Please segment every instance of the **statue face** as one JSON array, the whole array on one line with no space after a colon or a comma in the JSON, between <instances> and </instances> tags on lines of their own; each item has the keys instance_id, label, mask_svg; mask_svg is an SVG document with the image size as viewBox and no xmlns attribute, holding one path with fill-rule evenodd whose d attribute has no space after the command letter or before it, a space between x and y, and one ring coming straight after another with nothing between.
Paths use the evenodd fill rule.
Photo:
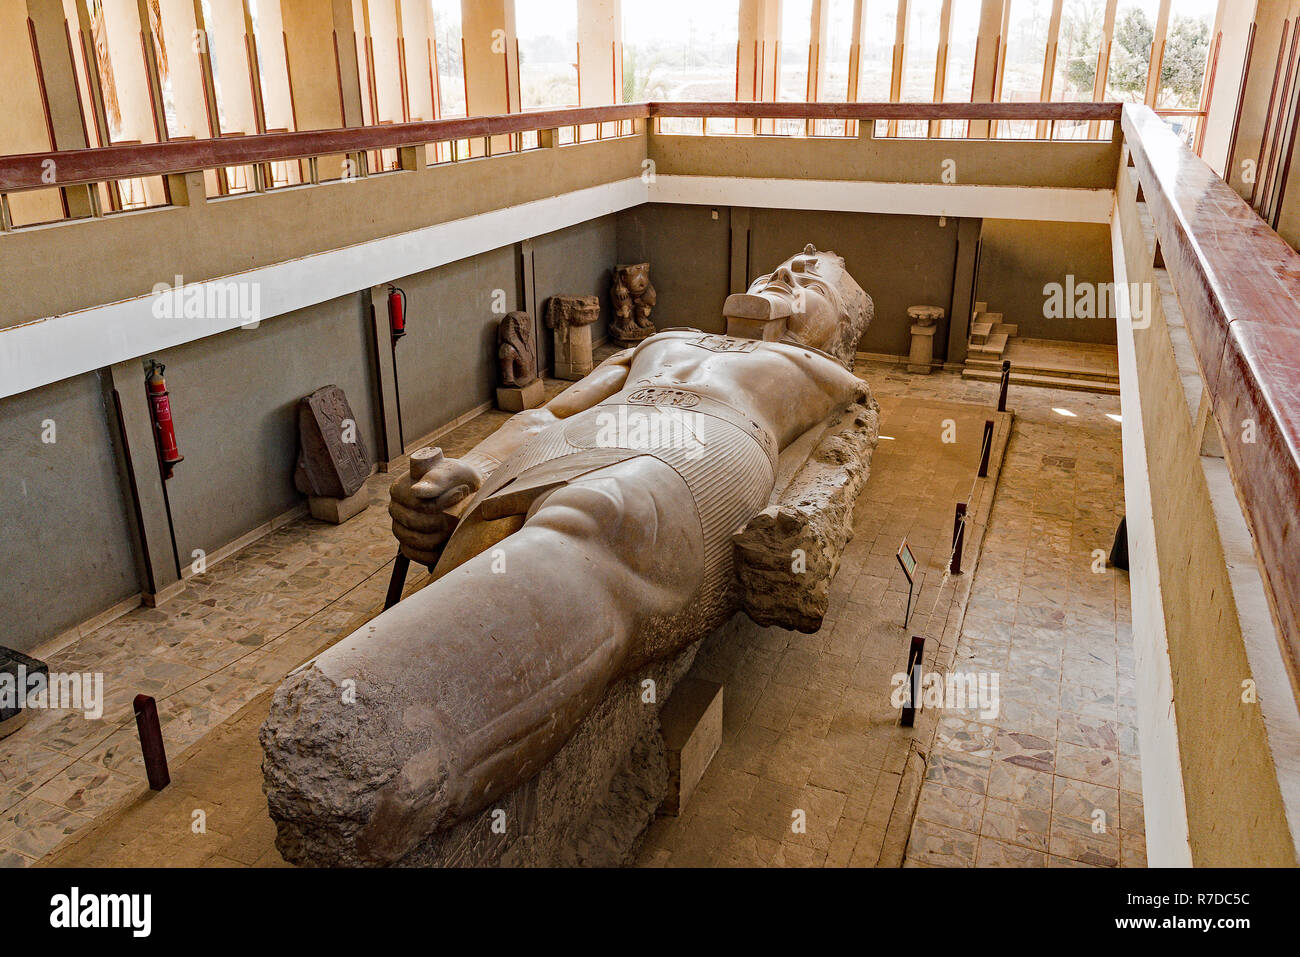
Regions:
<instances>
[{"instance_id":1,"label":"statue face","mask_svg":"<svg viewBox=\"0 0 1300 957\"><path fill-rule=\"evenodd\" d=\"M820 347L821 340L828 339L838 325L842 312L838 296L827 280L818 273L820 263L817 255L800 255L779 266L771 275L759 279L750 287L750 293L773 301L774 315L789 310L788 330L795 336L811 345Z\"/></svg>"},{"instance_id":2,"label":"statue face","mask_svg":"<svg viewBox=\"0 0 1300 957\"><path fill-rule=\"evenodd\" d=\"M645 291L649 284L648 269L646 265L638 265L624 269L621 277L624 284L633 295L639 295Z\"/></svg>"}]
</instances>

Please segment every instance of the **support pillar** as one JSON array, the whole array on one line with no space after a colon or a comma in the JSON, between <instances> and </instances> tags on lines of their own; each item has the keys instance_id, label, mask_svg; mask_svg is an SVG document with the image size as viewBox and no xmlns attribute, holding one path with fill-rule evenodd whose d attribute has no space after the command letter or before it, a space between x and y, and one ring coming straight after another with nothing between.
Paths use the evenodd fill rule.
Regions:
<instances>
[{"instance_id":1,"label":"support pillar","mask_svg":"<svg viewBox=\"0 0 1300 957\"><path fill-rule=\"evenodd\" d=\"M622 0L577 0L579 105L583 107L619 104L622 100L623 81L622 70ZM585 139L595 134L596 126L582 128L581 135ZM607 124L602 133L613 134L617 124Z\"/></svg>"},{"instance_id":2,"label":"support pillar","mask_svg":"<svg viewBox=\"0 0 1300 957\"><path fill-rule=\"evenodd\" d=\"M23 39L29 39L39 63L43 80L45 123L38 123L37 110L32 110L25 122L20 122L22 112L14 106L0 107L0 114L8 118L5 124L8 136L0 144L4 153L36 152L46 148L58 150L84 149L90 145L86 128L82 121L75 68L63 6L60 0L26 0L26 11L31 33L27 38L16 20L0 28L9 38L6 42L17 44ZM62 207L56 190L38 191L8 197L10 204L21 222L30 214L38 220L58 218L65 208L69 218L93 216L94 208L89 186L64 188ZM0 102L21 92L15 78L10 78L5 90L0 92ZM7 138L25 133L31 140L25 143ZM39 93L40 87L34 82L31 89ZM20 57L8 62L21 63ZM29 210L22 208L29 204L34 208Z\"/></svg>"},{"instance_id":3,"label":"support pillar","mask_svg":"<svg viewBox=\"0 0 1300 957\"><path fill-rule=\"evenodd\" d=\"M519 66L514 0L462 0L462 29L467 99L467 116L496 115L520 111ZM513 140L512 134L492 137L491 148L493 152L510 150ZM483 143L478 139L471 141L471 156L483 156Z\"/></svg>"},{"instance_id":4,"label":"support pillar","mask_svg":"<svg viewBox=\"0 0 1300 957\"><path fill-rule=\"evenodd\" d=\"M1002 0L983 0L977 42L972 91L972 103L990 103L996 101L1000 60L1005 56L1005 46L1002 35L1003 5ZM990 133L990 121L986 120L970 121L968 137L973 138L987 138Z\"/></svg>"},{"instance_id":5,"label":"support pillar","mask_svg":"<svg viewBox=\"0 0 1300 957\"><path fill-rule=\"evenodd\" d=\"M781 11L781 0L740 0L738 20L737 81L736 100L746 102L771 102L776 100L779 78L779 46ZM753 121L737 120L737 133L747 134L755 131ZM760 125L760 132L771 132L773 123L764 120Z\"/></svg>"}]
</instances>

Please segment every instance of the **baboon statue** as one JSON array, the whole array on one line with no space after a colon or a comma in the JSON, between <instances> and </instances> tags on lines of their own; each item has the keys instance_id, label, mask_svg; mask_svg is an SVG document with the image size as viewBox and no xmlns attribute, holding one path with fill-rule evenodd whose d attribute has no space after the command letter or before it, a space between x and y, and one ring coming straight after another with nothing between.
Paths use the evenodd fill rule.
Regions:
<instances>
[{"instance_id":1,"label":"baboon statue","mask_svg":"<svg viewBox=\"0 0 1300 957\"><path fill-rule=\"evenodd\" d=\"M537 354L532 317L525 311L515 311L507 314L498 325L497 334L501 385L505 387L523 387L537 379Z\"/></svg>"},{"instance_id":2,"label":"baboon statue","mask_svg":"<svg viewBox=\"0 0 1300 957\"><path fill-rule=\"evenodd\" d=\"M637 343L655 334L656 330L650 319L650 314L657 300L656 293L649 279L650 263L641 263L632 265L620 265L616 267L610 294L613 306L613 320L610 327L611 336L620 343Z\"/></svg>"}]
</instances>

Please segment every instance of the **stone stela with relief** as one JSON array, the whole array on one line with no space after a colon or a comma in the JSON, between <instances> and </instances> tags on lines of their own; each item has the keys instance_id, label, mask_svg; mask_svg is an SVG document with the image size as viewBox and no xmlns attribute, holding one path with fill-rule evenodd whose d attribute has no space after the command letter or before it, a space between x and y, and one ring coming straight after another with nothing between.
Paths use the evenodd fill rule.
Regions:
<instances>
[{"instance_id":1,"label":"stone stela with relief","mask_svg":"<svg viewBox=\"0 0 1300 957\"><path fill-rule=\"evenodd\" d=\"M300 450L294 476L295 487L309 498L309 506L314 517L338 525L363 510L368 503L368 496L363 487L370 474L370 461L359 431L357 422L344 393L337 385L328 385L299 400L297 412Z\"/></svg>"}]
</instances>

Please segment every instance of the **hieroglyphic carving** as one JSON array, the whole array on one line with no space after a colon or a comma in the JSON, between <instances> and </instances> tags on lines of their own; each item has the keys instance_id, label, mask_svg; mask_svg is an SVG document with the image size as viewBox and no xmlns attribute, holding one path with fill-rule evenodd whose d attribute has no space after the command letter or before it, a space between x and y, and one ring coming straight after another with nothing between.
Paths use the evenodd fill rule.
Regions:
<instances>
[{"instance_id":1,"label":"hieroglyphic carving","mask_svg":"<svg viewBox=\"0 0 1300 957\"><path fill-rule=\"evenodd\" d=\"M300 443L300 451L294 476L295 487L305 495L346 499L358 491L370 474L370 461L355 418L344 393L337 385L328 385L299 400L297 412Z\"/></svg>"}]
</instances>

